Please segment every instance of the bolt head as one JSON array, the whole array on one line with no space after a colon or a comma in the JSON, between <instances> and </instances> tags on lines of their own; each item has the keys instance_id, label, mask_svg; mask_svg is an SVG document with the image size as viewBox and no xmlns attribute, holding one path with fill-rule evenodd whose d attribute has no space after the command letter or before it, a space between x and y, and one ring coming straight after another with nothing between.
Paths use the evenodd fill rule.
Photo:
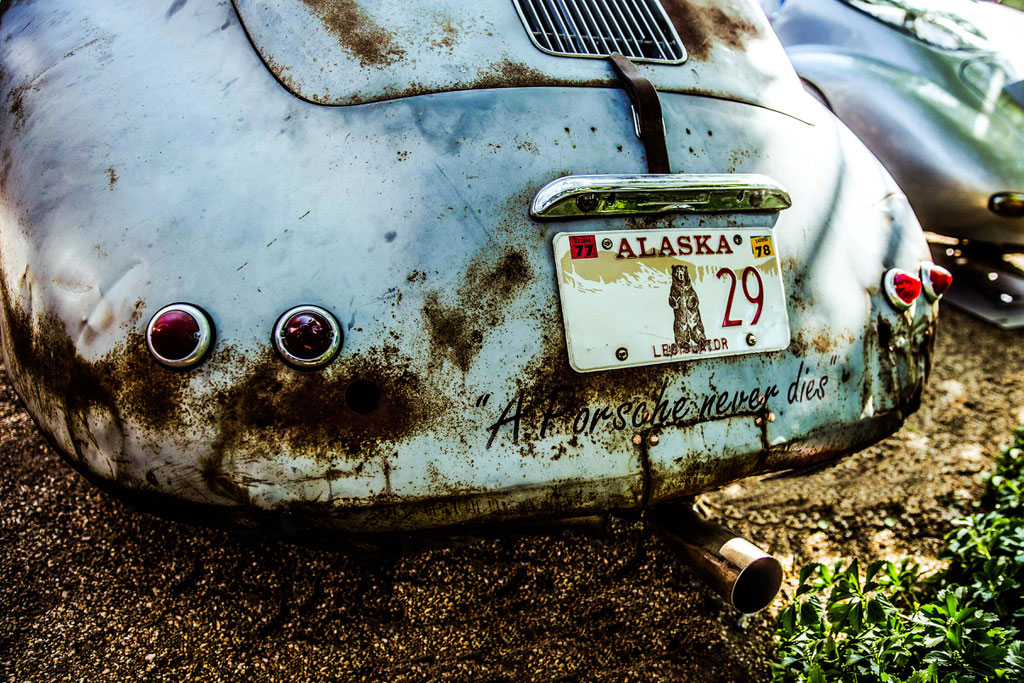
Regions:
<instances>
[{"instance_id":1,"label":"bolt head","mask_svg":"<svg viewBox=\"0 0 1024 683\"><path fill-rule=\"evenodd\" d=\"M606 249L610 249L613 247L613 243L611 239L609 238L604 238L601 243L602 248Z\"/></svg>"},{"instance_id":2,"label":"bolt head","mask_svg":"<svg viewBox=\"0 0 1024 683\"><path fill-rule=\"evenodd\" d=\"M585 213L590 212L597 208L598 202L597 198L594 194L588 193L577 196L575 202L577 207L580 211Z\"/></svg>"},{"instance_id":3,"label":"bolt head","mask_svg":"<svg viewBox=\"0 0 1024 683\"><path fill-rule=\"evenodd\" d=\"M628 357L628 351L625 347L621 347L616 350L615 354L616 358L620 361L625 361Z\"/></svg>"},{"instance_id":4,"label":"bolt head","mask_svg":"<svg viewBox=\"0 0 1024 683\"><path fill-rule=\"evenodd\" d=\"M635 434L632 439L632 441L635 445L639 445L642 443L643 439L641 435L639 434Z\"/></svg>"},{"instance_id":5,"label":"bolt head","mask_svg":"<svg viewBox=\"0 0 1024 683\"><path fill-rule=\"evenodd\" d=\"M656 435L651 435L649 438L649 443L652 445L656 445L659 441L659 437Z\"/></svg>"},{"instance_id":6,"label":"bolt head","mask_svg":"<svg viewBox=\"0 0 1024 683\"><path fill-rule=\"evenodd\" d=\"M752 333L748 333L746 336L746 342L748 346L752 346L756 345L757 341L756 336Z\"/></svg>"}]
</instances>

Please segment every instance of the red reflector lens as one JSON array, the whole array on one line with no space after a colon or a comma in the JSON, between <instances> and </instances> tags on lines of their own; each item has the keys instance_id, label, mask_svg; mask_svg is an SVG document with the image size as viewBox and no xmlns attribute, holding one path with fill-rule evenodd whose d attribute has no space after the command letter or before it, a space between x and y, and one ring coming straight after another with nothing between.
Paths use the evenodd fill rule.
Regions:
<instances>
[{"instance_id":1,"label":"red reflector lens","mask_svg":"<svg viewBox=\"0 0 1024 683\"><path fill-rule=\"evenodd\" d=\"M886 273L884 278L885 292L890 303L899 310L906 310L917 298L921 294L922 285L920 280L909 273L898 269L891 269Z\"/></svg>"},{"instance_id":2,"label":"red reflector lens","mask_svg":"<svg viewBox=\"0 0 1024 683\"><path fill-rule=\"evenodd\" d=\"M169 367L180 368L190 367L202 360L210 345L212 337L212 327L205 313L196 307L186 304L172 304L161 309L153 316L147 328L147 347L157 361Z\"/></svg>"},{"instance_id":3,"label":"red reflector lens","mask_svg":"<svg viewBox=\"0 0 1024 683\"><path fill-rule=\"evenodd\" d=\"M330 348L334 337L334 333L327 319L318 313L306 311L298 313L287 319L284 325L282 336L282 343L289 353L303 360L311 360L324 355Z\"/></svg>"},{"instance_id":4,"label":"red reflector lens","mask_svg":"<svg viewBox=\"0 0 1024 683\"><path fill-rule=\"evenodd\" d=\"M900 300L909 305L920 295L922 286L919 279L907 273L897 273L894 278L894 286L896 293Z\"/></svg>"},{"instance_id":5,"label":"red reflector lens","mask_svg":"<svg viewBox=\"0 0 1024 683\"><path fill-rule=\"evenodd\" d=\"M333 359L340 347L342 340L342 331L333 315L324 309L316 306L301 306L289 310L279 318L274 328L273 341L278 353L290 364L298 368L313 369L326 365Z\"/></svg>"},{"instance_id":6,"label":"red reflector lens","mask_svg":"<svg viewBox=\"0 0 1024 683\"><path fill-rule=\"evenodd\" d=\"M952 284L952 275L947 269L929 262L924 262L921 267L921 279L925 295L929 300L934 301L942 297Z\"/></svg>"},{"instance_id":7,"label":"red reflector lens","mask_svg":"<svg viewBox=\"0 0 1024 683\"><path fill-rule=\"evenodd\" d=\"M161 357L172 360L180 360L189 356L198 346L200 335L199 323L188 313L178 310L172 310L158 316L154 322L150 334L151 346Z\"/></svg>"}]
</instances>

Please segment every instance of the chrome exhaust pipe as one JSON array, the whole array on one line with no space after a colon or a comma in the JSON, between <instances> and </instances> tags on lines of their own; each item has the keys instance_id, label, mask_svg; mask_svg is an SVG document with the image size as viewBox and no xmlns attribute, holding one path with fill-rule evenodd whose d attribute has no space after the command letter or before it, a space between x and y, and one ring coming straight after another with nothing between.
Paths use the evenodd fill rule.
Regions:
<instances>
[{"instance_id":1,"label":"chrome exhaust pipe","mask_svg":"<svg viewBox=\"0 0 1024 683\"><path fill-rule=\"evenodd\" d=\"M645 511L645 520L652 530L661 538L685 561L692 566L738 611L749 614L760 611L770 604L781 587L783 571L779 561L746 539L725 528L700 517L690 504L671 503L654 506Z\"/></svg>"}]
</instances>

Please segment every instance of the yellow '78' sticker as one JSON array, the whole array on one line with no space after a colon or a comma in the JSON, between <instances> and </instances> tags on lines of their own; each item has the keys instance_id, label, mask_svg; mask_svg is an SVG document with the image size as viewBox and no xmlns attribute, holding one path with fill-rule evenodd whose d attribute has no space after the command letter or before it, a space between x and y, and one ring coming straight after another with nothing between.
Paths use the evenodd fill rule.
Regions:
<instances>
[{"instance_id":1,"label":"yellow '78' sticker","mask_svg":"<svg viewBox=\"0 0 1024 683\"><path fill-rule=\"evenodd\" d=\"M774 254L773 244L771 236L755 236L751 238L751 243L753 254L756 258L771 256Z\"/></svg>"}]
</instances>

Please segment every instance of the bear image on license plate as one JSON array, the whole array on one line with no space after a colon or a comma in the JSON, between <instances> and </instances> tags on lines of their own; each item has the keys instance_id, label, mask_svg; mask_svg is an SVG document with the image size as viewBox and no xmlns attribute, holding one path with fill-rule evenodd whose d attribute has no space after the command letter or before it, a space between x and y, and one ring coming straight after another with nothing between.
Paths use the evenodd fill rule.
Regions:
<instances>
[{"instance_id":1,"label":"bear image on license plate","mask_svg":"<svg viewBox=\"0 0 1024 683\"><path fill-rule=\"evenodd\" d=\"M671 265L672 277L668 301L674 312L674 342L678 349L701 348L706 345L707 340L699 309L699 297L693 285L687 266L681 265Z\"/></svg>"}]
</instances>

